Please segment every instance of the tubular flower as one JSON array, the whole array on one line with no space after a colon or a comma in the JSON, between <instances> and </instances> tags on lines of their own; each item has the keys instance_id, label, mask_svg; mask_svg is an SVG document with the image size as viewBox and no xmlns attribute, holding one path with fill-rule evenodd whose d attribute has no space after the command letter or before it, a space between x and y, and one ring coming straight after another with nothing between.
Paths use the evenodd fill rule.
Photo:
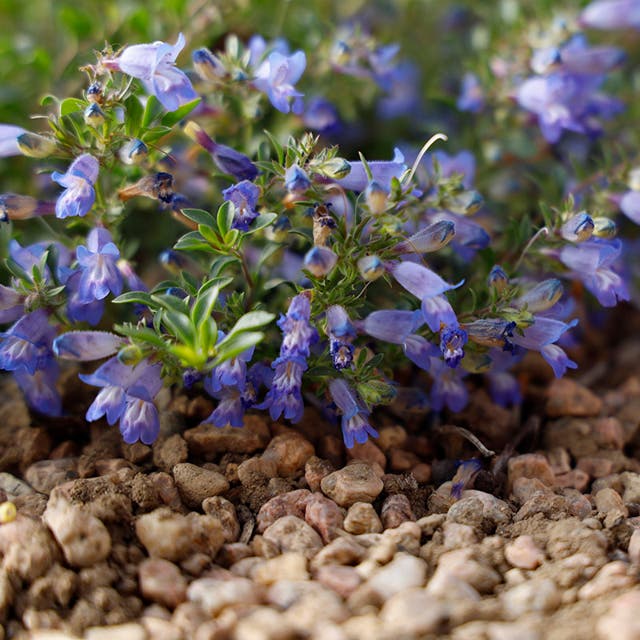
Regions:
<instances>
[{"instance_id":1,"label":"tubular flower","mask_svg":"<svg viewBox=\"0 0 640 640\"><path fill-rule=\"evenodd\" d=\"M353 360L354 349L352 342L356 335L356 331L354 326L351 322L345 309L339 305L333 305L328 308L326 313L327 319L327 331L330 341L330 354L335 368L339 370L350 366Z\"/></svg>"},{"instance_id":2,"label":"tubular flower","mask_svg":"<svg viewBox=\"0 0 640 640\"><path fill-rule=\"evenodd\" d=\"M256 209L260 192L260 188L248 180L244 180L222 191L224 200L232 202L235 208L235 213L232 227L244 231L249 231L249 225L260 215Z\"/></svg>"},{"instance_id":3,"label":"tubular flower","mask_svg":"<svg viewBox=\"0 0 640 640\"><path fill-rule=\"evenodd\" d=\"M287 113L291 110L297 114L302 113L303 105L301 98L303 94L296 91L294 85L300 78L306 66L306 57L303 51L298 51L290 56L284 55L278 51L272 51L257 69L253 84L259 90L267 94L272 105L281 112Z\"/></svg>"},{"instance_id":4,"label":"tubular flower","mask_svg":"<svg viewBox=\"0 0 640 640\"><path fill-rule=\"evenodd\" d=\"M85 303L104 299L110 292L116 296L121 293L123 285L123 277L116 264L121 254L113 242L110 232L103 228L95 228L88 235L86 247L82 245L78 246L76 253L81 272L78 291L80 302Z\"/></svg>"},{"instance_id":5,"label":"tubular flower","mask_svg":"<svg viewBox=\"0 0 640 640\"><path fill-rule=\"evenodd\" d=\"M341 378L333 379L329 384L329 389L332 399L339 409L342 415L342 421L341 425L344 441L347 448L352 448L356 442L360 444L365 443L369 436L378 437L378 433L369 423L368 417L369 412L362 404L361 400L345 380Z\"/></svg>"},{"instance_id":6,"label":"tubular flower","mask_svg":"<svg viewBox=\"0 0 640 640\"><path fill-rule=\"evenodd\" d=\"M95 199L95 191L93 186L97 180L99 168L98 160L89 154L83 154L74 160L65 174L53 172L51 176L52 180L65 187L65 191L57 198L55 209L56 217L63 218L74 216L84 216L92 209Z\"/></svg>"}]
</instances>

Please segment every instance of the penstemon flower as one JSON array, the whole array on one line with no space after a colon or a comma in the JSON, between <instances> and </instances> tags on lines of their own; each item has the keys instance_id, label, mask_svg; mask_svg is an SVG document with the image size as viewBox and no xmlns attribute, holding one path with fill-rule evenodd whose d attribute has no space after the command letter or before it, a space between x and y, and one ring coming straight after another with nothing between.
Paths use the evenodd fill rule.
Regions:
<instances>
[{"instance_id":1,"label":"penstemon flower","mask_svg":"<svg viewBox=\"0 0 640 640\"><path fill-rule=\"evenodd\" d=\"M94 185L98 177L99 165L98 160L90 154L83 154L74 160L65 174L53 171L51 178L66 189L58 198L55 207L56 217L63 218L74 216L85 216L94 205L95 195Z\"/></svg>"}]
</instances>

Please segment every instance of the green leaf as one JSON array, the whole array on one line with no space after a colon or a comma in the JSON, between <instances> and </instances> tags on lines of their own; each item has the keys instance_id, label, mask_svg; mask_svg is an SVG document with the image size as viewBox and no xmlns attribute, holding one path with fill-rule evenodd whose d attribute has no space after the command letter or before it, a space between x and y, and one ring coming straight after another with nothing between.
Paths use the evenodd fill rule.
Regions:
<instances>
[{"instance_id":1,"label":"green leaf","mask_svg":"<svg viewBox=\"0 0 640 640\"><path fill-rule=\"evenodd\" d=\"M200 225L216 229L216 221L211 213L200 209L194 209L189 208L185 209L180 210L184 216Z\"/></svg>"},{"instance_id":2,"label":"green leaf","mask_svg":"<svg viewBox=\"0 0 640 640\"><path fill-rule=\"evenodd\" d=\"M193 349L196 343L196 338L194 328L189 318L186 314L173 310L167 310L165 309L162 314L162 322L169 331L184 344Z\"/></svg>"},{"instance_id":3,"label":"green leaf","mask_svg":"<svg viewBox=\"0 0 640 640\"><path fill-rule=\"evenodd\" d=\"M164 308L171 311L188 316L189 310L186 301L176 296L163 293L158 294L152 294L151 297L152 301Z\"/></svg>"},{"instance_id":4,"label":"green leaf","mask_svg":"<svg viewBox=\"0 0 640 640\"><path fill-rule=\"evenodd\" d=\"M199 97L194 100L181 106L173 112L169 112L164 115L161 120L161 124L167 127L171 127L187 116L201 102L201 98Z\"/></svg>"},{"instance_id":5,"label":"green leaf","mask_svg":"<svg viewBox=\"0 0 640 640\"><path fill-rule=\"evenodd\" d=\"M20 280L31 282L31 278L29 274L12 258L6 258L5 265L9 272L15 277Z\"/></svg>"},{"instance_id":6,"label":"green leaf","mask_svg":"<svg viewBox=\"0 0 640 640\"><path fill-rule=\"evenodd\" d=\"M235 207L233 203L229 201L225 201L218 209L216 220L217 222L217 227L221 236L224 237L231 228L235 214Z\"/></svg>"},{"instance_id":7,"label":"green leaf","mask_svg":"<svg viewBox=\"0 0 640 640\"><path fill-rule=\"evenodd\" d=\"M275 315L269 312L257 310L259 311L252 311L245 314L240 318L238 320L227 335L231 336L237 333L257 328L265 325L272 321L275 317Z\"/></svg>"},{"instance_id":8,"label":"green leaf","mask_svg":"<svg viewBox=\"0 0 640 640\"><path fill-rule=\"evenodd\" d=\"M142 304L151 307L155 307L152 297L147 292L139 291L131 291L120 295L111 301L117 304L132 303Z\"/></svg>"},{"instance_id":9,"label":"green leaf","mask_svg":"<svg viewBox=\"0 0 640 640\"><path fill-rule=\"evenodd\" d=\"M87 102L79 99L73 98L65 98L60 104L60 116L66 116L74 112L80 111L84 111L87 106Z\"/></svg>"},{"instance_id":10,"label":"green leaf","mask_svg":"<svg viewBox=\"0 0 640 640\"><path fill-rule=\"evenodd\" d=\"M139 327L131 325L115 325L115 331L123 335L139 341L147 343L163 349L166 347L164 340L152 329L148 327Z\"/></svg>"},{"instance_id":11,"label":"green leaf","mask_svg":"<svg viewBox=\"0 0 640 640\"><path fill-rule=\"evenodd\" d=\"M268 138L272 145L277 157L279 165L283 165L284 156L283 147L269 131L265 130L264 129L264 133Z\"/></svg>"},{"instance_id":12,"label":"green leaf","mask_svg":"<svg viewBox=\"0 0 640 640\"><path fill-rule=\"evenodd\" d=\"M147 129L153 121L157 119L163 111L162 105L154 95L150 95L147 100L142 118L141 127Z\"/></svg>"},{"instance_id":13,"label":"green leaf","mask_svg":"<svg viewBox=\"0 0 640 640\"><path fill-rule=\"evenodd\" d=\"M252 223L249 228L249 230L245 232L245 235L251 234L272 224L278 218L278 214L274 213L263 213L258 216Z\"/></svg>"},{"instance_id":14,"label":"green leaf","mask_svg":"<svg viewBox=\"0 0 640 640\"><path fill-rule=\"evenodd\" d=\"M202 324L210 317L218 297L220 289L220 287L215 285L210 287L203 292L198 294L198 296L191 310L191 319L198 332Z\"/></svg>"},{"instance_id":15,"label":"green leaf","mask_svg":"<svg viewBox=\"0 0 640 640\"><path fill-rule=\"evenodd\" d=\"M240 262L236 256L221 255L213 260L209 269L209 275L213 277L217 276L223 272L226 267L234 263Z\"/></svg>"},{"instance_id":16,"label":"green leaf","mask_svg":"<svg viewBox=\"0 0 640 640\"><path fill-rule=\"evenodd\" d=\"M166 135L172 131L172 129L168 127L160 126L149 129L139 137L144 143L151 143L155 142Z\"/></svg>"},{"instance_id":17,"label":"green leaf","mask_svg":"<svg viewBox=\"0 0 640 640\"><path fill-rule=\"evenodd\" d=\"M131 95L125 100L124 104L126 112L125 119L125 130L127 134L132 137L138 136L142 122L144 109L139 99L136 95Z\"/></svg>"},{"instance_id":18,"label":"green leaf","mask_svg":"<svg viewBox=\"0 0 640 640\"><path fill-rule=\"evenodd\" d=\"M217 253L210 246L199 232L195 231L186 234L177 241L173 248L177 250L190 251L205 251L213 253Z\"/></svg>"},{"instance_id":19,"label":"green leaf","mask_svg":"<svg viewBox=\"0 0 640 640\"><path fill-rule=\"evenodd\" d=\"M264 337L263 332L241 332L234 335L228 335L218 344L217 348L218 354L213 363L214 367L225 361L237 356L244 351L258 344Z\"/></svg>"},{"instance_id":20,"label":"green leaf","mask_svg":"<svg viewBox=\"0 0 640 640\"><path fill-rule=\"evenodd\" d=\"M40 106L45 107L59 103L59 99L55 96L51 94L45 94L40 101Z\"/></svg>"},{"instance_id":21,"label":"green leaf","mask_svg":"<svg viewBox=\"0 0 640 640\"><path fill-rule=\"evenodd\" d=\"M220 250L223 248L223 243L217 232L210 228L203 225L198 225L198 230L204 239L213 247Z\"/></svg>"}]
</instances>

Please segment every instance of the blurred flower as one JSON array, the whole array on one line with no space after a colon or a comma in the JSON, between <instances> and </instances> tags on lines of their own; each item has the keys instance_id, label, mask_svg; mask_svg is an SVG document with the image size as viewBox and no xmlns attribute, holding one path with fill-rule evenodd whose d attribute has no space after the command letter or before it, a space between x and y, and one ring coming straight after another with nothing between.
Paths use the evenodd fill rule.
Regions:
<instances>
[{"instance_id":1,"label":"blurred flower","mask_svg":"<svg viewBox=\"0 0 640 640\"><path fill-rule=\"evenodd\" d=\"M249 180L244 180L229 187L222 192L224 200L232 202L235 208L235 212L232 227L244 231L248 231L250 224L260 215L256 209L260 192L260 188Z\"/></svg>"},{"instance_id":2,"label":"blurred flower","mask_svg":"<svg viewBox=\"0 0 640 640\"><path fill-rule=\"evenodd\" d=\"M485 103L485 98L483 89L476 75L472 73L464 73L459 96L456 104L458 109L462 111L467 111L474 113L481 111Z\"/></svg>"},{"instance_id":3,"label":"blurred flower","mask_svg":"<svg viewBox=\"0 0 640 640\"><path fill-rule=\"evenodd\" d=\"M327 328L327 333L329 337L330 343L329 351L335 368L339 370L350 366L353 361L354 348L352 342L356 335L356 331L345 309L339 305L332 305L326 310Z\"/></svg>"},{"instance_id":4,"label":"blurred flower","mask_svg":"<svg viewBox=\"0 0 640 640\"><path fill-rule=\"evenodd\" d=\"M26 133L26 130L20 127L6 124L0 124L0 157L7 157L21 154L18 145L17 138L24 133Z\"/></svg>"},{"instance_id":5,"label":"blurred flower","mask_svg":"<svg viewBox=\"0 0 640 640\"><path fill-rule=\"evenodd\" d=\"M580 16L580 22L583 27L602 29L640 29L640 2L637 0L597 0L587 6L582 12Z\"/></svg>"},{"instance_id":6,"label":"blurred flower","mask_svg":"<svg viewBox=\"0 0 640 640\"><path fill-rule=\"evenodd\" d=\"M303 94L296 91L294 85L300 78L306 66L306 57L303 51L298 51L289 57L277 51L272 51L257 69L253 81L254 86L259 90L267 94L272 105L281 112L287 113L291 110L297 114L302 113L303 105L301 98Z\"/></svg>"},{"instance_id":7,"label":"blurred flower","mask_svg":"<svg viewBox=\"0 0 640 640\"><path fill-rule=\"evenodd\" d=\"M116 266L121 253L113 242L110 232L103 228L93 228L87 236L87 246L79 245L76 251L78 263L82 272L79 284L79 298L81 302L87 302L104 299L110 292L116 296L121 293L123 285L122 275Z\"/></svg>"},{"instance_id":8,"label":"blurred flower","mask_svg":"<svg viewBox=\"0 0 640 640\"><path fill-rule=\"evenodd\" d=\"M400 150L396 148L394 151L394 158L390 161L372 161L367 163L372 175L372 180L388 193L390 188L392 178L399 178L403 174L407 167L404 161L404 156ZM358 161L350 163L351 169L347 176L336 181L345 189L360 192L364 192L370 182L369 178L366 172L363 162Z\"/></svg>"},{"instance_id":9,"label":"blurred flower","mask_svg":"<svg viewBox=\"0 0 640 640\"><path fill-rule=\"evenodd\" d=\"M329 384L329 390L332 398L339 409L342 415L341 427L345 444L347 448L352 448L357 443L362 444L367 441L369 436L375 437L379 436L378 432L370 425L368 418L369 412L362 404L361 400L344 379L338 378L332 380Z\"/></svg>"}]
</instances>

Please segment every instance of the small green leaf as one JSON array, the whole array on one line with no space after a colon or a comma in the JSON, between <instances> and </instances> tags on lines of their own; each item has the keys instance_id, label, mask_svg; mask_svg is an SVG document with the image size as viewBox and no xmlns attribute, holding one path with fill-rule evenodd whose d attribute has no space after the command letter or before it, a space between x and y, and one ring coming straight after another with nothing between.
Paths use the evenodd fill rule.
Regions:
<instances>
[{"instance_id":1,"label":"small green leaf","mask_svg":"<svg viewBox=\"0 0 640 640\"><path fill-rule=\"evenodd\" d=\"M161 124L167 127L171 127L187 116L192 111L196 108L201 101L200 96L194 100L181 106L173 112L169 112L164 115L161 120Z\"/></svg>"},{"instance_id":2,"label":"small green leaf","mask_svg":"<svg viewBox=\"0 0 640 640\"><path fill-rule=\"evenodd\" d=\"M131 325L115 325L115 331L123 335L139 341L154 345L155 346L164 349L166 346L163 339L153 329L143 326L139 327Z\"/></svg>"},{"instance_id":3,"label":"small green leaf","mask_svg":"<svg viewBox=\"0 0 640 640\"><path fill-rule=\"evenodd\" d=\"M216 225L215 219L211 213L200 209L192 209L189 208L185 209L180 210L184 216L200 225L201 225L215 229Z\"/></svg>"},{"instance_id":4,"label":"small green leaf","mask_svg":"<svg viewBox=\"0 0 640 640\"><path fill-rule=\"evenodd\" d=\"M151 296L147 293L142 291L131 291L120 295L111 301L117 304L131 303L138 304L142 304L151 307L155 306Z\"/></svg>"},{"instance_id":5,"label":"small green leaf","mask_svg":"<svg viewBox=\"0 0 640 640\"><path fill-rule=\"evenodd\" d=\"M163 108L161 104L155 96L151 95L147 100L142 118L141 127L147 129L151 124L163 112Z\"/></svg>"},{"instance_id":6,"label":"small green leaf","mask_svg":"<svg viewBox=\"0 0 640 640\"><path fill-rule=\"evenodd\" d=\"M6 258L5 265L9 272L15 277L20 280L31 282L31 278L29 274L12 258Z\"/></svg>"},{"instance_id":7,"label":"small green leaf","mask_svg":"<svg viewBox=\"0 0 640 640\"><path fill-rule=\"evenodd\" d=\"M84 111L87 106L87 102L79 99L73 98L65 98L60 104L60 116L66 116L77 111Z\"/></svg>"},{"instance_id":8,"label":"small green leaf","mask_svg":"<svg viewBox=\"0 0 640 640\"><path fill-rule=\"evenodd\" d=\"M219 250L223 248L223 244L222 240L218 234L211 228L207 227L203 225L199 225L198 230L204 239L213 247Z\"/></svg>"},{"instance_id":9,"label":"small green leaf","mask_svg":"<svg viewBox=\"0 0 640 640\"><path fill-rule=\"evenodd\" d=\"M151 297L152 301L158 305L168 310L174 311L176 313L188 316L189 310L186 301L176 296L164 293L159 294L152 294Z\"/></svg>"},{"instance_id":10,"label":"small green leaf","mask_svg":"<svg viewBox=\"0 0 640 640\"><path fill-rule=\"evenodd\" d=\"M225 361L237 356L244 351L258 344L264 337L263 332L241 332L234 335L227 335L217 346L218 355L213 362L214 367Z\"/></svg>"},{"instance_id":11,"label":"small green leaf","mask_svg":"<svg viewBox=\"0 0 640 640\"><path fill-rule=\"evenodd\" d=\"M174 310L165 310L162 314L162 322L169 331L185 345L194 348L196 343L195 331L190 319L187 315Z\"/></svg>"},{"instance_id":12,"label":"small green leaf","mask_svg":"<svg viewBox=\"0 0 640 640\"><path fill-rule=\"evenodd\" d=\"M228 334L230 336L237 333L257 328L265 325L272 321L275 317L274 314L264 311L257 310L259 311L252 311L245 314L240 318L238 320Z\"/></svg>"},{"instance_id":13,"label":"small green leaf","mask_svg":"<svg viewBox=\"0 0 640 640\"><path fill-rule=\"evenodd\" d=\"M201 294L199 294L191 310L191 319L197 330L199 332L202 324L210 317L218 297L220 289L218 286L211 286Z\"/></svg>"},{"instance_id":14,"label":"small green leaf","mask_svg":"<svg viewBox=\"0 0 640 640\"><path fill-rule=\"evenodd\" d=\"M231 228L235 214L235 205L230 201L225 201L218 209L216 220L218 229L222 237L226 236L226 235Z\"/></svg>"},{"instance_id":15,"label":"small green leaf","mask_svg":"<svg viewBox=\"0 0 640 640\"><path fill-rule=\"evenodd\" d=\"M177 241L173 248L177 250L190 251L201 251L214 252L210 246L199 232L194 231L186 234Z\"/></svg>"},{"instance_id":16,"label":"small green leaf","mask_svg":"<svg viewBox=\"0 0 640 640\"><path fill-rule=\"evenodd\" d=\"M160 126L149 129L139 137L144 143L151 143L155 142L166 135L172 131L172 129L168 127Z\"/></svg>"},{"instance_id":17,"label":"small green leaf","mask_svg":"<svg viewBox=\"0 0 640 640\"><path fill-rule=\"evenodd\" d=\"M263 213L258 216L252 223L249 228L249 230L245 232L246 235L254 233L259 230L271 225L278 218L278 214L274 213Z\"/></svg>"},{"instance_id":18,"label":"small green leaf","mask_svg":"<svg viewBox=\"0 0 640 640\"><path fill-rule=\"evenodd\" d=\"M40 101L40 106L45 107L59 103L59 99L55 96L51 94L45 94Z\"/></svg>"},{"instance_id":19,"label":"small green leaf","mask_svg":"<svg viewBox=\"0 0 640 640\"><path fill-rule=\"evenodd\" d=\"M143 117L144 109L139 99L136 95L130 95L124 102L126 112L125 119L125 130L127 134L132 137L138 137Z\"/></svg>"},{"instance_id":20,"label":"small green leaf","mask_svg":"<svg viewBox=\"0 0 640 640\"><path fill-rule=\"evenodd\" d=\"M283 165L284 156L283 147L269 131L265 130L264 129L264 133L268 138L275 152L278 160L278 164Z\"/></svg>"}]
</instances>

